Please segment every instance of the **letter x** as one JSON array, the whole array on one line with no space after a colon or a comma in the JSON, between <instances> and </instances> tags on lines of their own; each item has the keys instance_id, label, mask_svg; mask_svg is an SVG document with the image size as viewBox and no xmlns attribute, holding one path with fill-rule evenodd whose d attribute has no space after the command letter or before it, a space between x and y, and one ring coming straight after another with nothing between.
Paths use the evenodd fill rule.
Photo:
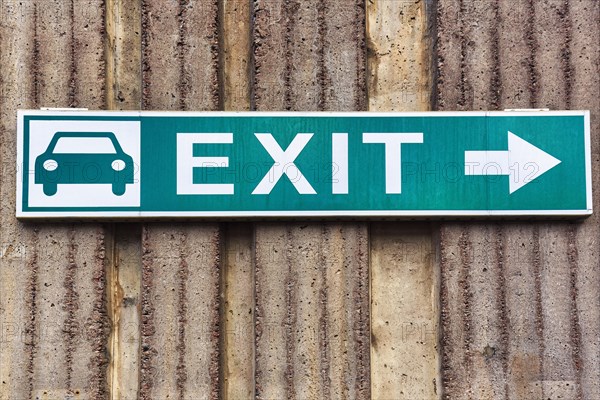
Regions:
<instances>
[{"instance_id":1,"label":"letter x","mask_svg":"<svg viewBox=\"0 0 600 400\"><path fill-rule=\"evenodd\" d=\"M298 156L312 137L313 133L298 133L285 151L282 149L270 133L255 133L255 135L274 161L273 165L251 194L269 194L283 175L287 175L293 185L300 194L316 194L316 192L295 164L294 162ZM290 176L290 170L295 172L295 176Z\"/></svg>"}]
</instances>

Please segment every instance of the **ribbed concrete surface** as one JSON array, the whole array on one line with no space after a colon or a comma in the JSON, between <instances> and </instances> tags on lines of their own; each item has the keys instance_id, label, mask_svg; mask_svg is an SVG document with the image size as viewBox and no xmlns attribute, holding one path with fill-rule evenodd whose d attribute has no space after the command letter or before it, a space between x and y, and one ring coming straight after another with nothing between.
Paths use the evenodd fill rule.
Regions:
<instances>
[{"instance_id":1,"label":"ribbed concrete surface","mask_svg":"<svg viewBox=\"0 0 600 400\"><path fill-rule=\"evenodd\" d=\"M600 277L598 246L600 239L600 223L597 214L584 222L477 223L446 224L441 228L442 336L444 396L451 399L534 398L600 398L600 299L598 292ZM592 146L595 186L598 182L600 89L598 66L600 62L599 35L600 8L596 1L526 1L470 2L457 0L438 2L438 59L439 63L438 106L441 110L501 109L512 108L590 109L592 114ZM599 204L596 192L595 208Z\"/></svg>"},{"instance_id":2,"label":"ribbed concrete surface","mask_svg":"<svg viewBox=\"0 0 600 400\"><path fill-rule=\"evenodd\" d=\"M270 240L256 241L257 316L256 379L257 395L261 398L322 398L336 397L368 398L368 366L367 361L369 348L364 326L369 324L364 315L367 301L366 273L367 244L359 229L343 226L333 227L311 224L301 226L295 225L286 229L265 225L256 228L257 237L269 235Z\"/></svg>"},{"instance_id":3,"label":"ribbed concrete surface","mask_svg":"<svg viewBox=\"0 0 600 400\"><path fill-rule=\"evenodd\" d=\"M368 398L370 393L369 370L368 238L366 224L296 223L257 224L255 234L256 272L256 392L257 398ZM347 111L364 109L366 98L364 75L364 9L360 2L343 0L278 2L257 0L254 4L255 25L253 30L255 70L252 104L258 110L330 110Z\"/></svg>"},{"instance_id":4,"label":"ribbed concrete surface","mask_svg":"<svg viewBox=\"0 0 600 400\"><path fill-rule=\"evenodd\" d=\"M1 44L2 142L1 225L2 258L0 271L1 291L0 316L3 338L0 358L2 379L0 389L0 398L54 398L69 395L77 397L103 397L106 392L105 369L108 362L106 355L108 324L105 306L104 275L104 231L101 226L89 224L49 225L17 222L14 217L15 203L14 174L16 138L16 108L80 106L98 108L104 106L104 85L103 40L104 18L102 1L74 2L2 2Z\"/></svg>"},{"instance_id":5,"label":"ribbed concrete surface","mask_svg":"<svg viewBox=\"0 0 600 400\"><path fill-rule=\"evenodd\" d=\"M220 230L217 224L149 224L144 225L142 235L142 275L141 376L139 397L143 399L168 398L218 398L220 391L220 255ZM142 21L142 108L156 110L214 110L219 108L218 81L218 48L217 1L207 1L192 3L172 1L141 1Z\"/></svg>"},{"instance_id":6,"label":"ribbed concrete surface","mask_svg":"<svg viewBox=\"0 0 600 400\"><path fill-rule=\"evenodd\" d=\"M169 110L255 109L260 110L401 110L419 110L434 106L442 110L535 107L591 109L595 184L600 171L599 106L600 92L599 6L597 1L496 1L438 0L435 25L426 8L434 3L338 0L316 1L202 1L114 0L34 1L0 0L0 155L3 168L0 184L0 398L183 398L399 398L444 396L448 398L600 398L600 296L600 221L596 215L583 223L551 222L493 222L445 224L433 239L440 241L438 258L429 225L364 223L147 223L143 225L51 224L18 223L14 217L14 162L16 109L48 106ZM437 311L435 273L441 270L442 388L431 378L437 367L434 325L428 323ZM434 101L429 103L429 59L435 55L438 78ZM421 342L409 347L415 329L401 324L421 322ZM419 296L394 295L403 287L419 288ZM437 53L429 46L437 24ZM433 300L426 310L410 306ZM408 246L418 245L416 260ZM369 308L369 288L376 293Z\"/></svg>"}]
</instances>

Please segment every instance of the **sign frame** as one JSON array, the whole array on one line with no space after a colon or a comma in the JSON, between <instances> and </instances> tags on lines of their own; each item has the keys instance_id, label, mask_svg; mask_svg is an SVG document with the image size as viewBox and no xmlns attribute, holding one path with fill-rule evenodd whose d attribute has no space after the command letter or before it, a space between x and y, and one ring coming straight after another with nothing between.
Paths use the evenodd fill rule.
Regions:
<instances>
[{"instance_id":1,"label":"sign frame","mask_svg":"<svg viewBox=\"0 0 600 400\"><path fill-rule=\"evenodd\" d=\"M455 219L479 217L484 218L527 218L531 217L566 218L583 218L593 214L591 146L590 127L590 112L586 110L552 111L529 110L509 111L419 112L261 112L254 111L247 112L147 111L90 111L62 109L58 110L18 110L17 132L16 185L16 218L21 219L82 219L105 220L128 220L141 218L153 220L164 219L278 219L286 218L341 219L373 218L382 219ZM326 210L266 211L88 211L23 211L22 203L23 187L23 171L24 127L24 118L26 116L43 116L58 115L68 117L84 116L89 117L163 117L430 117L493 117L516 116L584 116L586 208L574 210Z\"/></svg>"}]
</instances>

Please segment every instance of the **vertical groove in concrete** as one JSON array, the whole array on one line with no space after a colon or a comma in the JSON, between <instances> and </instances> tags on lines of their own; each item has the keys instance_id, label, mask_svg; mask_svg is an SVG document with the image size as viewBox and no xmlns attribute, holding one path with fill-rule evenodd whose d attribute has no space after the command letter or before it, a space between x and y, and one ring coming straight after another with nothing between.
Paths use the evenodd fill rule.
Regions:
<instances>
[{"instance_id":1,"label":"vertical groove in concrete","mask_svg":"<svg viewBox=\"0 0 600 400\"><path fill-rule=\"evenodd\" d=\"M69 34L69 38L70 46L68 54L69 56L69 82L67 98L68 98L68 107L77 107L76 99L75 95L76 85L76 70L75 61L78 55L77 53L77 49L75 45L75 34L74 29L75 21L74 0L70 0L68 7L68 17L65 13L63 17L69 20L72 27Z\"/></svg>"},{"instance_id":2,"label":"vertical groove in concrete","mask_svg":"<svg viewBox=\"0 0 600 400\"><path fill-rule=\"evenodd\" d=\"M437 62L435 65L437 73L436 92L436 104L439 109L458 110L458 91L452 87L462 81L460 75L460 56L455 55L460 51L461 44L459 35L456 33L461 28L458 19L459 13L459 0L437 1L436 18L437 34L434 51ZM449 35L443 34L447 30L453 30L455 34Z\"/></svg>"},{"instance_id":3,"label":"vertical groove in concrete","mask_svg":"<svg viewBox=\"0 0 600 400\"><path fill-rule=\"evenodd\" d=\"M461 359L455 360L462 363L464 367L466 376L470 376L473 372L473 360L472 356L473 350L472 346L473 330L473 291L471 288L471 269L474 261L473 248L473 244L470 237L470 232L462 226L458 241L459 253L459 257L461 268L458 278L458 286L461 293L460 299L460 303L457 304L457 308L463 308L460 322L464 330L462 337L462 345L463 353ZM473 386L471 385L466 388L466 394L469 398L473 398Z\"/></svg>"},{"instance_id":4,"label":"vertical groove in concrete","mask_svg":"<svg viewBox=\"0 0 600 400\"><path fill-rule=\"evenodd\" d=\"M178 328L177 344L176 346L177 354L176 379L176 384L178 392L177 397L181 400L185 398L185 388L188 378L186 362L185 358L186 354L186 330L188 307L188 281L190 273L189 266L185 258L185 254L183 249L187 246L187 236L184 231L181 235L181 240L180 259L178 271L177 294L177 312L178 316L177 320Z\"/></svg>"},{"instance_id":5,"label":"vertical groove in concrete","mask_svg":"<svg viewBox=\"0 0 600 400\"><path fill-rule=\"evenodd\" d=\"M544 319L543 308L543 301L541 287L542 287L541 280L542 279L541 268L542 257L540 247L540 228L537 224L533 229L533 236L531 246L531 251L533 258L532 262L534 275L534 285L533 289L535 293L535 322L536 334L539 342L537 355L537 361L533 366L538 373L533 375L528 381L524 382L526 386L534 386L530 383L534 380L538 382L535 386L536 391L541 397L545 397L544 389L544 385L540 383L545 375L544 370L544 356L546 349L543 332L546 323ZM522 249L520 253L519 261L521 261L526 249Z\"/></svg>"},{"instance_id":6,"label":"vertical groove in concrete","mask_svg":"<svg viewBox=\"0 0 600 400\"><path fill-rule=\"evenodd\" d=\"M354 316L351 321L353 333L352 338L356 344L353 357L345 360L346 368L345 380L353 384L353 395L357 398L371 398L370 370L371 366L370 351L370 323L371 319L369 303L370 299L369 248L369 237L365 227L357 226L347 246L344 261L350 266L352 261L358 265L355 276L353 271L349 271L346 282L342 287L352 287Z\"/></svg>"},{"instance_id":7,"label":"vertical groove in concrete","mask_svg":"<svg viewBox=\"0 0 600 400\"><path fill-rule=\"evenodd\" d=\"M109 391L107 384L107 371L109 367L108 344L111 327L110 318L107 314L107 278L106 269L107 263L106 240L106 230L103 226L82 230L76 234L86 238L75 238L78 243L87 243L89 247L94 243L94 258L88 259L88 251L92 250L78 251L76 258L77 265L82 265L84 269L81 273L87 279L91 279L94 297L91 303L81 301L80 319L85 321L85 333L93 354L88 360L82 355L78 355L77 359L82 363L76 370L83 374L87 373L87 385L85 393L94 398L108 397Z\"/></svg>"},{"instance_id":8,"label":"vertical groove in concrete","mask_svg":"<svg viewBox=\"0 0 600 400\"><path fill-rule=\"evenodd\" d=\"M292 260L291 247L292 236L291 229L286 229L285 236L286 243L284 248L285 256L286 277L284 282L285 292L285 344L286 358L285 381L285 390L287 399L297 399L297 393L295 387L295 373L296 367L295 362L296 344L297 340L296 333L301 330L297 328L298 318L298 311L296 307L298 300L297 290L299 285L298 282L298 271L295 271L294 265ZM315 380L315 375L311 376L304 372L304 377ZM315 359L310 359L308 367L315 364ZM316 396L314 388L312 392L308 392L309 395ZM301 272L306 275L306 270Z\"/></svg>"},{"instance_id":9,"label":"vertical groove in concrete","mask_svg":"<svg viewBox=\"0 0 600 400\"><path fill-rule=\"evenodd\" d=\"M496 0L490 4L491 10L491 14L490 16L493 21L490 27L489 38L489 50L492 55L492 70L489 85L489 99L488 101L492 109L499 109L502 97L502 92L500 64L500 36L504 33L500 31L501 18L499 1Z\"/></svg>"},{"instance_id":10,"label":"vertical groove in concrete","mask_svg":"<svg viewBox=\"0 0 600 400\"><path fill-rule=\"evenodd\" d=\"M293 108L292 76L292 70L294 69L293 60L293 55L294 51L292 47L292 41L293 35L296 30L296 23L297 19L296 12L300 7L300 3L297 1L289 1L282 4L283 18L285 22L285 30L283 36L283 41L281 44L284 48L285 71L283 76L285 92L284 93L284 106L287 111L292 110ZM309 58L309 62L314 61ZM310 3L308 6L310 10ZM314 71L309 71L309 73Z\"/></svg>"},{"instance_id":11,"label":"vertical groove in concrete","mask_svg":"<svg viewBox=\"0 0 600 400\"><path fill-rule=\"evenodd\" d=\"M577 244L575 240L575 227L570 227L567 233L567 256L569 268L570 316L570 328L569 332L572 356L572 361L575 372L574 380L576 385L575 393L577 398L582 399L583 397L581 370L582 366L581 345L581 331L579 317L579 307L577 282L579 259ZM569 101L570 96L565 100Z\"/></svg>"},{"instance_id":12,"label":"vertical groove in concrete","mask_svg":"<svg viewBox=\"0 0 600 400\"><path fill-rule=\"evenodd\" d=\"M75 319L75 312L79 307L78 297L79 296L74 284L76 270L77 266L75 262L75 231L73 226L70 226L68 234L68 243L64 243L68 249L66 273L65 271L63 286L66 291L64 308L66 312L66 318L63 324L63 332L65 343L65 357L66 371L65 388L68 392L72 392L73 358L73 343L77 330Z\"/></svg>"},{"instance_id":13,"label":"vertical groove in concrete","mask_svg":"<svg viewBox=\"0 0 600 400\"><path fill-rule=\"evenodd\" d=\"M38 282L37 263L37 232L31 227L25 227L16 221L15 212L16 174L23 172L16 165L16 109L35 107L34 65L32 58L35 46L35 6L31 2L15 3L0 2L0 167L0 259L0 333L1 337L0 358L0 398L31 398L33 391L33 369L38 338L36 316Z\"/></svg>"},{"instance_id":14,"label":"vertical groove in concrete","mask_svg":"<svg viewBox=\"0 0 600 400\"><path fill-rule=\"evenodd\" d=\"M507 290L506 269L505 265L506 257L506 240L503 227L499 225L494 225L495 255L495 261L497 266L495 279L498 283L496 286L496 293L495 306L498 311L497 323L500 332L500 336L498 340L498 348L486 347L485 350L488 357L495 355L497 351L500 359L496 362L500 364L501 373L495 375L501 384L504 380L503 395L504 399L509 400L510 396L508 388L508 383L505 378L508 373L508 339L509 341L508 331L510 324L509 315L506 306ZM500 96L495 94L491 97L497 102ZM492 90L495 85L492 84Z\"/></svg>"},{"instance_id":15,"label":"vertical groove in concrete","mask_svg":"<svg viewBox=\"0 0 600 400\"><path fill-rule=\"evenodd\" d=\"M531 108L537 108L539 99L539 88L538 86L540 75L536 62L536 57L538 49L538 41L535 33L536 31L536 19L535 0L527 0L525 9L521 4L517 13L528 16L525 24L526 28L525 37L529 52L528 58L526 64L528 67L528 74L529 80L528 84L529 88L529 103Z\"/></svg>"},{"instance_id":16,"label":"vertical groove in concrete","mask_svg":"<svg viewBox=\"0 0 600 400\"><path fill-rule=\"evenodd\" d=\"M571 17L571 9L568 0L564 0L560 6L558 11L561 22L561 26L563 35L563 41L561 44L561 64L566 93L564 103L566 109L571 109L572 103L573 73L572 50L571 51L573 35L573 23Z\"/></svg>"},{"instance_id":17,"label":"vertical groove in concrete","mask_svg":"<svg viewBox=\"0 0 600 400\"><path fill-rule=\"evenodd\" d=\"M34 389L34 367L36 359L37 347L38 340L36 336L37 325L36 316L37 312L38 282L37 278L38 270L38 255L37 255L39 239L38 230L34 228L34 234L31 243L32 255L28 267L30 271L29 283L27 287L28 295L26 302L27 307L29 311L29 324L24 326L24 337L25 343L29 346L27 350L27 371L28 375L27 384L27 396L32 398Z\"/></svg>"},{"instance_id":18,"label":"vertical groove in concrete","mask_svg":"<svg viewBox=\"0 0 600 400\"><path fill-rule=\"evenodd\" d=\"M142 353L140 398L219 398L221 391L219 356L221 339L220 334L220 261L221 238L218 224L213 223L183 224L159 224L147 223L143 228L142 311ZM219 56L218 1L204 1L200 2L143 0L141 4L142 108L157 110L216 110L220 107L218 74Z\"/></svg>"},{"instance_id":19,"label":"vertical groove in concrete","mask_svg":"<svg viewBox=\"0 0 600 400\"><path fill-rule=\"evenodd\" d=\"M437 398L440 391L438 341L438 322L439 318L437 276L433 259L432 233L429 224L373 223L371 227L370 259L371 281L371 384L373 397L406 399L419 398ZM416 1L404 2L382 1L367 2L368 84L369 111L425 111L430 110L432 77L431 64L431 36L434 31L430 3Z\"/></svg>"},{"instance_id":20,"label":"vertical groove in concrete","mask_svg":"<svg viewBox=\"0 0 600 400\"><path fill-rule=\"evenodd\" d=\"M441 230L439 235L440 241L440 257L439 261L440 267L440 307L441 331L443 335L441 339L446 341L450 338L458 343L460 342L454 338L462 334L460 330L456 328L448 304L457 302L458 290L456 283L457 267L455 251L452 251L456 245L455 241L449 241L455 237L456 228L451 233L446 230ZM448 392L455 392L459 390L458 386L464 383L458 378L463 375L462 364L453 361L460 356L462 348L457 346L441 347L441 369L443 393L445 399Z\"/></svg>"},{"instance_id":21,"label":"vertical groove in concrete","mask_svg":"<svg viewBox=\"0 0 600 400\"><path fill-rule=\"evenodd\" d=\"M330 357L330 338L333 337L331 324L329 323L326 309L320 308L318 315L318 326L320 327L319 338L319 344L320 352L319 356L318 367L321 373L320 379L322 388L322 398L331 398L331 366L329 361ZM324 305L328 304L328 283L330 280L327 273L328 268L322 268L320 272L320 278L322 285L319 289L319 303ZM331 234L327 226L321 226L322 235L321 242L326 245ZM327 258L325 254L321 253L319 262L325 267ZM318 14L322 15L321 10Z\"/></svg>"},{"instance_id":22,"label":"vertical groove in concrete","mask_svg":"<svg viewBox=\"0 0 600 400\"><path fill-rule=\"evenodd\" d=\"M260 224L256 224L256 374L256 397L261 398L365 398L369 396L368 282L366 247L367 226L361 223L356 226L341 224ZM359 105L364 107L365 90L364 79L364 30L356 27L364 27L364 8L360 1L278 2L256 0L252 2L254 21L252 33L254 68L252 105L259 110L353 110ZM344 347L332 346L332 335L345 338ZM352 257L353 252L362 252L363 257ZM340 275L331 274L339 269ZM332 293L345 293L340 297ZM347 239L353 245L345 245Z\"/></svg>"},{"instance_id":23,"label":"vertical groove in concrete","mask_svg":"<svg viewBox=\"0 0 600 400\"><path fill-rule=\"evenodd\" d=\"M177 37L177 58L179 62L179 80L177 84L179 91L179 100L178 109L186 109L188 93L190 86L190 73L187 67L185 54L189 52L188 35L188 0L179 0L177 11L177 21L179 27Z\"/></svg>"},{"instance_id":24,"label":"vertical groove in concrete","mask_svg":"<svg viewBox=\"0 0 600 400\"><path fill-rule=\"evenodd\" d=\"M149 234L147 226L142 226L142 264L141 297L140 301L141 314L140 337L141 344L140 359L140 373L139 378L140 382L138 395L140 399L144 400L153 398L151 396L154 383L155 369L154 365L157 351L155 347L155 334L156 330L154 321L155 305L154 297L151 290L154 282L154 270L155 266L153 260L154 255L150 246L149 239Z\"/></svg>"},{"instance_id":25,"label":"vertical groove in concrete","mask_svg":"<svg viewBox=\"0 0 600 400\"><path fill-rule=\"evenodd\" d=\"M499 224L494 235L477 225L468 224L466 228L472 240L475 264L449 261L460 252L460 244L453 239L458 230L452 225L442 226L442 306L444 395L449 398L468 398L471 393L477 398L558 398L593 398L598 396L598 383L588 377L598 376L599 352L591 337L598 337L600 322L597 297L585 295L598 280L598 258L597 245L599 238L597 216L586 221L570 223ZM443 110L535 107L591 109L593 115L598 112L598 44L590 39L590 35L598 32L599 7L595 2L532 1L516 2L500 0L495 4L443 1L438 5L438 106ZM464 285L455 270L468 268L472 271L467 278L473 298L471 311L454 296L453 289ZM473 330L473 351L468 357L476 367L472 374L453 362L456 355L462 352L465 344L463 339L469 329ZM598 170L598 136L594 134L597 121L592 120L593 169ZM474 312L473 326L466 327L461 321L466 312ZM483 268L491 281L481 280ZM498 286L504 286L504 293L498 293ZM489 12L501 18L488 18ZM500 56L494 56L496 47Z\"/></svg>"},{"instance_id":26,"label":"vertical groove in concrete","mask_svg":"<svg viewBox=\"0 0 600 400\"><path fill-rule=\"evenodd\" d=\"M459 224L454 224L441 230L440 239L441 296L442 344L442 367L443 393L445 398L449 398L456 393L460 393L463 399L474 399L471 382L460 379L464 376L469 376L472 372L471 345L469 340L472 334L472 291L470 287L469 277L472 262L475 257L469 233L466 226ZM451 347L446 343L452 343Z\"/></svg>"},{"instance_id":27,"label":"vertical groove in concrete","mask_svg":"<svg viewBox=\"0 0 600 400\"><path fill-rule=\"evenodd\" d=\"M289 77L286 73L286 48L287 44L286 35L288 29L288 23L282 3L259 0L253 0L252 7L252 13L254 21L252 35L252 44L254 64L253 85L252 91L253 97L251 101L255 110L286 110L287 84ZM276 20L279 26L274 26ZM264 63L264 59L271 61Z\"/></svg>"}]
</instances>

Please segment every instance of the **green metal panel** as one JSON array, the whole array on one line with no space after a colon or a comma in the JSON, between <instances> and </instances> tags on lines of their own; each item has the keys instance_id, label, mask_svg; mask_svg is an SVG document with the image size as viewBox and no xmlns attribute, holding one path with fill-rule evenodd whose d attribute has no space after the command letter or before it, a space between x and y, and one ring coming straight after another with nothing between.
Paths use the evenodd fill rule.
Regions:
<instances>
[{"instance_id":1,"label":"green metal panel","mask_svg":"<svg viewBox=\"0 0 600 400\"><path fill-rule=\"evenodd\" d=\"M195 216L199 217L256 216L348 216L589 215L591 211L589 112L574 112L360 113L230 113L64 112L22 111L19 116L18 217L120 217ZM73 153L82 155L80 164L71 168L85 168L91 180L82 186L80 177L75 183L61 176L55 197L40 194L33 162L54 132L103 132L115 125L115 132L125 153L136 146L134 183L127 184L125 196L116 196L107 180L105 166L85 165L90 151L79 141ZM181 194L183 185L178 185L178 135L195 135L203 139L191 145L191 155L179 144L180 171L191 173L193 189L205 184L229 184L234 194ZM301 134L312 134L297 156L274 165L274 160L257 135L269 133L282 153ZM397 144L369 143L368 134L384 133L387 138L410 133L422 137L418 142ZM333 134L347 134L347 152L339 151L336 160L332 153ZM475 175L467 173L468 153L489 160L489 165L475 167ZM391 192L386 184L395 161L401 181L392 183L401 188L400 193ZM510 134L529 146L521 149L527 158L516 159L517 151L508 147ZM343 157L347 157L347 194L334 193L334 183L345 180ZM263 179L276 182L268 194L253 194ZM298 170L315 193L300 195L298 187L301 176ZM219 168L210 159L207 167L192 166L200 157L218 157ZM230 138L224 143L199 143L216 138ZM544 172L540 154L552 162ZM500 167L495 157L505 157L509 164ZM288 172L277 180L277 174L269 176L269 170ZM518 186L510 185L510 179L522 181ZM401 155L401 160L392 160L395 155Z\"/></svg>"}]
</instances>

